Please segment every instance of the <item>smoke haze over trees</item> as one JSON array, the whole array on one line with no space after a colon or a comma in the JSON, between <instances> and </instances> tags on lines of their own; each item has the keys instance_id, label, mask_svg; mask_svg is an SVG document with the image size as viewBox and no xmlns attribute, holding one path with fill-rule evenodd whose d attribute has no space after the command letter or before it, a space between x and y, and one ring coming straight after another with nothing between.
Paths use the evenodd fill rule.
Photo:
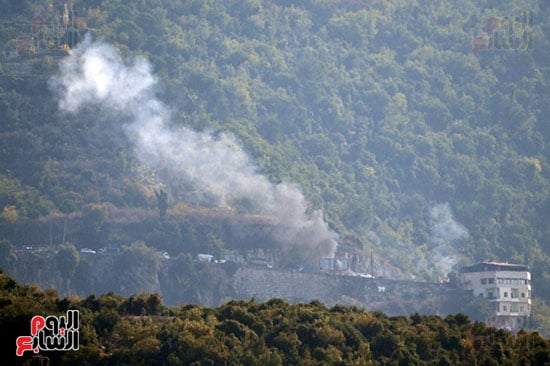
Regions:
<instances>
[{"instance_id":1,"label":"smoke haze over trees","mask_svg":"<svg viewBox=\"0 0 550 366\"><path fill-rule=\"evenodd\" d=\"M248 232L243 247L277 245L291 257L306 258L331 254L338 239L338 250L374 254L388 266L399 268L402 276L431 281L457 266L487 259L529 264L533 273L533 295L550 302L548 142L549 9L545 2L527 1L474 2L304 1L294 5L284 1L138 1L130 5L116 1L75 1L73 6L93 36L79 45L67 59L37 49L36 54L16 55L16 40L20 33L16 24L29 24L37 15L46 18L55 10L42 1L0 2L6 26L0 36L3 53L0 66L0 232L7 254L17 245L71 242L77 247L127 246L140 240L174 256L184 253L220 252L227 231L220 216L230 216L244 228L259 227L265 217L281 227L264 235ZM471 55L472 40L485 32L490 17L518 19L515 30L533 32L534 46L526 49L488 48ZM155 190L168 192L166 218L159 223ZM534 22L520 27L523 11L532 11Z\"/></svg>"},{"instance_id":2,"label":"smoke haze over trees","mask_svg":"<svg viewBox=\"0 0 550 366\"><path fill-rule=\"evenodd\" d=\"M330 231L320 212L306 213L307 204L301 191L295 186L285 182L275 185L258 172L250 158L237 143L232 135L222 134L216 137L204 132L196 132L184 127L178 128L169 128L169 116L165 107L153 94L155 79L151 73L149 64L143 58L137 58L131 66L124 63L118 51L108 44L94 43L88 39L75 48L71 56L62 61L60 74L51 82L54 89L58 89L61 96L60 109L74 113L88 104L98 105L102 110L111 110L109 117L114 125L124 118L130 119L123 127L128 133L142 162L151 170L156 169L164 174L161 178L174 191L187 178L201 197L208 197L207 205L216 207L241 209L243 200L251 213L266 215L282 228L276 232L276 239L284 246L283 251L307 259L333 256L336 248L335 233Z\"/></svg>"}]
</instances>

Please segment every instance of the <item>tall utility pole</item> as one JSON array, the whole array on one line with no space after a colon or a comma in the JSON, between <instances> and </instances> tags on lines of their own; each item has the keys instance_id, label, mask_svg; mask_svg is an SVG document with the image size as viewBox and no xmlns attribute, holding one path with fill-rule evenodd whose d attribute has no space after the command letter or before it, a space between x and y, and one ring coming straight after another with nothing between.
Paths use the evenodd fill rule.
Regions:
<instances>
[{"instance_id":1,"label":"tall utility pole","mask_svg":"<svg viewBox=\"0 0 550 366\"><path fill-rule=\"evenodd\" d=\"M371 249L370 263L371 273L371 274L374 278L375 277L374 270L374 266L373 253Z\"/></svg>"}]
</instances>

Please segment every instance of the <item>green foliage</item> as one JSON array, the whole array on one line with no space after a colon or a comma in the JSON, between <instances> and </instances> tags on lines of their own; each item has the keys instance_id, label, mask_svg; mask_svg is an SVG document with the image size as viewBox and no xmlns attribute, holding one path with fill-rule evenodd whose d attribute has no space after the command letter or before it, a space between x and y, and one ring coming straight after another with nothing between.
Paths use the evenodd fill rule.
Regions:
<instances>
[{"instance_id":1,"label":"green foliage","mask_svg":"<svg viewBox=\"0 0 550 366\"><path fill-rule=\"evenodd\" d=\"M94 35L117 45L125 55L140 54L149 59L162 84L162 101L173 108L173 124L202 130L229 131L236 135L259 167L273 182L288 181L299 183L313 209L322 209L331 226L340 233L340 248L351 251L373 250L407 275L433 277L429 209L447 201L457 220L468 229L469 239L448 243L461 264L490 258L531 265L534 295L550 302L548 237L549 187L548 135L548 31L549 7L528 2L444 2L334 1L191 1L153 0L133 2L75 0L74 7L94 30ZM3 127L0 133L0 235L17 246L25 243L29 231L16 228L41 228L40 220L60 212L72 216L67 230L76 247L126 244L142 240L173 255L220 251L222 246L248 246L264 241L253 239L231 244L213 213L172 215L164 196L155 201L156 177L137 162L120 122L113 123L103 111L93 111L74 117L60 114L48 84L57 59L49 58L3 60L0 70L0 113ZM510 13L521 7L533 10L535 47L528 50L485 50L471 56L469 42L483 31L489 16L521 16ZM49 11L47 1L0 1L3 20L18 23ZM130 295L140 280L154 287L145 270L133 269L120 277ZM145 268L157 267L152 255L142 246L123 253L121 260L135 265L138 258L145 258ZM7 27L0 37L7 49L18 34ZM158 205L162 228L144 213ZM183 291L191 291L178 269L173 268ZM127 215L108 215L110 208L128 209ZM12 73L9 63L16 63L21 74ZM272 349L271 360L279 360L279 351ZM337 362L340 356L333 351L330 356ZM247 212L245 201L238 210Z\"/></svg>"},{"instance_id":2,"label":"green foliage","mask_svg":"<svg viewBox=\"0 0 550 366\"><path fill-rule=\"evenodd\" d=\"M279 365L288 364L322 364L341 365L358 364L375 365L390 364L405 365L460 364L542 365L550 361L550 341L533 332L520 331L516 336L506 331L488 328L481 323L472 323L466 316L459 314L445 318L415 314L409 317L388 317L381 313L367 313L357 308L340 306L328 309L318 302L290 305L281 300L272 300L266 303L233 301L214 309L192 305L183 305L177 308L163 308L157 295L141 295L125 298L112 294L83 298L61 298L53 291L43 292L32 286L22 286L4 274L0 274L0 331L3 339L7 340L28 333L30 320L35 314L54 315L70 309L78 309L80 313L79 327L80 341L78 352L39 353L44 362L60 364L243 364ZM14 355L12 341L1 345L10 364L24 364L37 356L27 353L19 359Z\"/></svg>"},{"instance_id":3,"label":"green foliage","mask_svg":"<svg viewBox=\"0 0 550 366\"><path fill-rule=\"evenodd\" d=\"M157 199L159 214L159 215L161 222L164 222L165 218L166 218L167 208L168 207L167 202L167 193L163 190L161 188L160 192L155 190L155 195Z\"/></svg>"},{"instance_id":4,"label":"green foliage","mask_svg":"<svg viewBox=\"0 0 550 366\"><path fill-rule=\"evenodd\" d=\"M71 288L70 284L80 259L79 254L74 244L70 243L65 243L60 246L55 255L55 260L56 266L60 273L62 281L61 291L64 293L69 293Z\"/></svg>"},{"instance_id":5,"label":"green foliage","mask_svg":"<svg viewBox=\"0 0 550 366\"><path fill-rule=\"evenodd\" d=\"M57 263L57 266L62 276L66 278L70 278L74 273L79 261L79 254L73 243L66 243L58 249L55 259Z\"/></svg>"},{"instance_id":6,"label":"green foliage","mask_svg":"<svg viewBox=\"0 0 550 366\"><path fill-rule=\"evenodd\" d=\"M156 252L151 248L147 246L144 242L140 241L123 248L122 252L117 257L115 265L119 270L117 274L118 278L119 286L122 290L122 294L130 295L138 292L144 288L151 292L155 292L157 281L156 275L160 265L160 259Z\"/></svg>"},{"instance_id":7,"label":"green foliage","mask_svg":"<svg viewBox=\"0 0 550 366\"><path fill-rule=\"evenodd\" d=\"M15 262L17 258L13 247L11 243L7 240L0 240L0 268L5 271L11 269Z\"/></svg>"}]
</instances>

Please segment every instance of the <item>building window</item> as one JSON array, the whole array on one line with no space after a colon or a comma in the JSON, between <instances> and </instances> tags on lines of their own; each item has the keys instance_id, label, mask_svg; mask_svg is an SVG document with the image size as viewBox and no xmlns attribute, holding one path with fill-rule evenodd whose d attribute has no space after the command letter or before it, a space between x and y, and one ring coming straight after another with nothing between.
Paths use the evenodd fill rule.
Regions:
<instances>
[{"instance_id":1,"label":"building window","mask_svg":"<svg viewBox=\"0 0 550 366\"><path fill-rule=\"evenodd\" d=\"M518 311L518 305L516 304L512 304L510 310L512 312L517 313Z\"/></svg>"},{"instance_id":2,"label":"building window","mask_svg":"<svg viewBox=\"0 0 550 366\"><path fill-rule=\"evenodd\" d=\"M524 308L522 305L520 308L520 313L523 313L524 312Z\"/></svg>"},{"instance_id":3,"label":"building window","mask_svg":"<svg viewBox=\"0 0 550 366\"><path fill-rule=\"evenodd\" d=\"M506 312L507 310L507 306L505 305L503 305L503 311Z\"/></svg>"},{"instance_id":4,"label":"building window","mask_svg":"<svg viewBox=\"0 0 550 366\"><path fill-rule=\"evenodd\" d=\"M487 297L488 299L492 299L493 297L493 293L492 291L488 291L487 293Z\"/></svg>"},{"instance_id":5,"label":"building window","mask_svg":"<svg viewBox=\"0 0 550 366\"><path fill-rule=\"evenodd\" d=\"M494 278L489 278L488 281L489 284L494 284Z\"/></svg>"},{"instance_id":6,"label":"building window","mask_svg":"<svg viewBox=\"0 0 550 366\"><path fill-rule=\"evenodd\" d=\"M521 294L522 299L523 298L525 298L525 294L523 291Z\"/></svg>"},{"instance_id":7,"label":"building window","mask_svg":"<svg viewBox=\"0 0 550 366\"><path fill-rule=\"evenodd\" d=\"M481 283L482 285L486 285L487 284L487 280L488 279L485 278L481 279Z\"/></svg>"},{"instance_id":8,"label":"building window","mask_svg":"<svg viewBox=\"0 0 550 366\"><path fill-rule=\"evenodd\" d=\"M508 297L508 292L504 292L504 295L503 295L505 298Z\"/></svg>"}]
</instances>

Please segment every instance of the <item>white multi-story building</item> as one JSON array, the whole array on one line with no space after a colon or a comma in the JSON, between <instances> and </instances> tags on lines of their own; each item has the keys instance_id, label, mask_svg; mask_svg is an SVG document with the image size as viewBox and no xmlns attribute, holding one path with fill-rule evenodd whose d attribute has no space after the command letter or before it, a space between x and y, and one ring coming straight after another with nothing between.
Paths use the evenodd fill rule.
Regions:
<instances>
[{"instance_id":1,"label":"white multi-story building","mask_svg":"<svg viewBox=\"0 0 550 366\"><path fill-rule=\"evenodd\" d=\"M474 296L486 299L494 304L494 314L487 321L488 325L500 328L506 328L515 332L526 326L531 312L531 277L528 266L524 265L494 262L483 262L471 266L462 268L461 273L461 282L464 289L472 291Z\"/></svg>"}]
</instances>

